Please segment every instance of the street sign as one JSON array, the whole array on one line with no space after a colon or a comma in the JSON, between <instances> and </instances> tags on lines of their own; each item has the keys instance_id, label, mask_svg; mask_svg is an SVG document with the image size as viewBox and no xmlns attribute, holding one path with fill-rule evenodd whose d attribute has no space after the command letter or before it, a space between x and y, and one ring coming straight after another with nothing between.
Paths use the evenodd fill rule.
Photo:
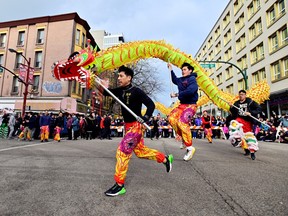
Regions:
<instances>
[{"instance_id":1,"label":"street sign","mask_svg":"<svg viewBox=\"0 0 288 216\"><path fill-rule=\"evenodd\" d=\"M202 68L207 68L212 69L210 68L215 68L216 64L200 64Z\"/></svg>"}]
</instances>

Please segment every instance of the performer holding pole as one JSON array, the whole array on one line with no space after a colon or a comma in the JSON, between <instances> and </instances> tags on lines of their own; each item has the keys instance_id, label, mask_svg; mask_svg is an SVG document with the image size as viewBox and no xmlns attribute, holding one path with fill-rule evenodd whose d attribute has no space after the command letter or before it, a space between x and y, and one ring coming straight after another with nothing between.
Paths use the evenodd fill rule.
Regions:
<instances>
[{"instance_id":1,"label":"performer holding pole","mask_svg":"<svg viewBox=\"0 0 288 216\"><path fill-rule=\"evenodd\" d=\"M182 137L182 140L186 147L186 153L183 159L186 161L191 160L195 152L195 148L192 145L192 137L189 123L195 114L197 109L197 105L196 104L198 100L198 86L196 80L197 74L193 72L194 68L188 63L183 63L182 68L181 66L182 72L182 77L178 78L172 69L172 64L168 63L168 68L171 72L172 80L173 83L178 86L179 93L171 93L171 98L177 97L180 101L180 105L172 110L170 114L168 119L170 124L178 135Z\"/></svg>"},{"instance_id":2,"label":"performer holding pole","mask_svg":"<svg viewBox=\"0 0 288 216\"><path fill-rule=\"evenodd\" d=\"M113 97L117 97L121 102L122 113L124 120L126 134L120 143L116 153L116 159L117 159L114 178L116 182L110 189L105 192L105 195L110 196L115 196L125 194L126 190L124 187L125 180L128 169L128 165L134 151L137 157L145 159L154 160L159 163L163 163L166 167L166 171L170 172L172 168L173 156L171 155L165 155L157 150L151 149L144 145L144 129L141 123L148 121L152 114L155 108L154 102L140 89L132 85L132 79L134 74L133 70L122 65L119 69L118 82L120 87L114 89L110 89L104 92L104 95L113 95ZM141 117L141 109L143 103L147 108L145 115ZM125 107L129 108L129 112Z\"/></svg>"},{"instance_id":3,"label":"performer holding pole","mask_svg":"<svg viewBox=\"0 0 288 216\"><path fill-rule=\"evenodd\" d=\"M258 149L258 141L254 135L252 126L255 124L255 119L259 120L255 117L261 113L261 108L259 104L254 101L250 98L246 97L246 90L239 90L239 100L233 104L229 103L230 107L230 111L232 115L232 119L236 120L231 122L229 127L230 131L230 139L234 147L235 146L240 146L244 149L245 153L244 155L247 156L251 154L251 159L254 160L256 159L255 153ZM240 132L237 136L233 136L235 132L237 125L240 125ZM241 127L242 125L243 133ZM241 133L243 135L241 138Z\"/></svg>"}]
</instances>

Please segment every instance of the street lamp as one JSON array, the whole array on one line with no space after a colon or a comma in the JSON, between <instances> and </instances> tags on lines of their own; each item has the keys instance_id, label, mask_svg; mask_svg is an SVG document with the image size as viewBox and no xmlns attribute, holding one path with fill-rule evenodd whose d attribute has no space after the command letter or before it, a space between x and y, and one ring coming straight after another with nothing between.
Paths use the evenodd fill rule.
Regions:
<instances>
[{"instance_id":1,"label":"street lamp","mask_svg":"<svg viewBox=\"0 0 288 216\"><path fill-rule=\"evenodd\" d=\"M8 50L13 53L19 54L24 58L28 65L27 64L28 68L27 66L25 81L23 83L25 87L23 94L24 95L23 99L23 103L22 108L21 116L23 119L25 115L26 105L27 98L28 92L29 82L28 84L29 79L30 67L31 62L31 58L27 59L22 53L20 53L13 49L9 48Z\"/></svg>"},{"instance_id":2,"label":"street lamp","mask_svg":"<svg viewBox=\"0 0 288 216\"><path fill-rule=\"evenodd\" d=\"M207 62L216 63L220 63L229 64L237 68L242 75L245 83L245 90L249 89L248 88L248 84L247 82L248 76L247 78L246 68L243 70L242 70L236 65L230 62L224 61L212 61L209 60L205 61L197 61L199 62L203 62L203 63Z\"/></svg>"}]
</instances>

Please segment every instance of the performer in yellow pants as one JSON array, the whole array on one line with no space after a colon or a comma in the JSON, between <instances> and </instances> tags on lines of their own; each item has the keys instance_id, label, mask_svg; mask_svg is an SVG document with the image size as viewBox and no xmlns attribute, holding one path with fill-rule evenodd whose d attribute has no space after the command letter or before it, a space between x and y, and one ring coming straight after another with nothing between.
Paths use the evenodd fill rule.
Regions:
<instances>
[{"instance_id":1,"label":"performer in yellow pants","mask_svg":"<svg viewBox=\"0 0 288 216\"><path fill-rule=\"evenodd\" d=\"M114 176L116 183L120 184L124 184L124 183L128 169L128 164L132 156L133 151L137 157L156 161L159 163L163 163L165 159L165 155L157 150L148 148L144 145L143 132L144 132L142 126L139 122L133 122L125 124L125 129L127 132L124 137L120 143L116 153L116 157L117 161L115 169L115 174Z\"/></svg>"},{"instance_id":2,"label":"performer in yellow pants","mask_svg":"<svg viewBox=\"0 0 288 216\"><path fill-rule=\"evenodd\" d=\"M193 73L194 69L191 65L187 63L183 63L181 67L182 73L182 77L177 77L172 69L172 65L168 62L168 68L171 72L171 77L172 81L178 88L178 93L171 93L171 98L178 97L179 101L180 101L180 105L172 111L169 117L169 122L177 134L181 136L184 143L186 147L186 153L183 159L186 161L191 160L195 152L195 148L192 145L192 137L190 128L190 124L192 119L195 114L197 109L196 104L198 100L198 87L196 79L197 75L196 73Z\"/></svg>"},{"instance_id":3,"label":"performer in yellow pants","mask_svg":"<svg viewBox=\"0 0 288 216\"><path fill-rule=\"evenodd\" d=\"M48 141L49 135L49 126L47 125L48 126L43 126L42 125L41 130L40 134L41 132L40 139L41 137L41 142L45 141L43 140Z\"/></svg>"},{"instance_id":4,"label":"performer in yellow pants","mask_svg":"<svg viewBox=\"0 0 288 216\"><path fill-rule=\"evenodd\" d=\"M194 104L180 104L179 106L172 110L172 111L169 116L169 122L171 126L172 126L176 133L178 135L182 137L183 144L187 147L193 146L192 145L192 137L191 133L190 124L192 118L195 114L198 107Z\"/></svg>"},{"instance_id":5,"label":"performer in yellow pants","mask_svg":"<svg viewBox=\"0 0 288 216\"><path fill-rule=\"evenodd\" d=\"M111 188L105 191L105 195L110 196L114 196L126 194L126 190L124 186L126 175L128 170L128 166L133 150L137 157L151 160L155 160L159 163L163 163L166 167L166 171L170 172L172 168L173 157L171 154L166 156L162 153L154 149L150 149L144 145L143 133L144 133L141 122L147 122L152 115L155 108L154 102L140 89L134 86L133 86L131 82L134 74L133 70L122 65L119 69L118 78L119 88L109 89L115 97L119 98L122 103L131 110L135 115L132 114L126 110L128 108L122 109L122 113L125 123L126 133L124 137L120 143L116 154L117 164L116 162L115 173L114 178L116 182ZM141 115L141 109L143 103L147 108L146 112L144 116ZM104 94L109 95L106 91ZM136 119L134 115L138 116Z\"/></svg>"}]
</instances>

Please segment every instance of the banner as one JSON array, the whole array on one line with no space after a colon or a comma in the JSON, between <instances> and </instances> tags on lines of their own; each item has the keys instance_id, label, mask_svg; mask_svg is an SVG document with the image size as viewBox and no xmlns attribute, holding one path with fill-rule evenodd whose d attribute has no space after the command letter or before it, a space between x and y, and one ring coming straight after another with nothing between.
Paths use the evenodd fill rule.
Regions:
<instances>
[{"instance_id":1,"label":"banner","mask_svg":"<svg viewBox=\"0 0 288 216\"><path fill-rule=\"evenodd\" d=\"M26 82L26 75L28 70L28 66L23 64L20 64L19 71L19 78L24 82ZM32 68L30 67L28 78L28 84L33 85L33 78L34 72L34 68Z\"/></svg>"}]
</instances>

